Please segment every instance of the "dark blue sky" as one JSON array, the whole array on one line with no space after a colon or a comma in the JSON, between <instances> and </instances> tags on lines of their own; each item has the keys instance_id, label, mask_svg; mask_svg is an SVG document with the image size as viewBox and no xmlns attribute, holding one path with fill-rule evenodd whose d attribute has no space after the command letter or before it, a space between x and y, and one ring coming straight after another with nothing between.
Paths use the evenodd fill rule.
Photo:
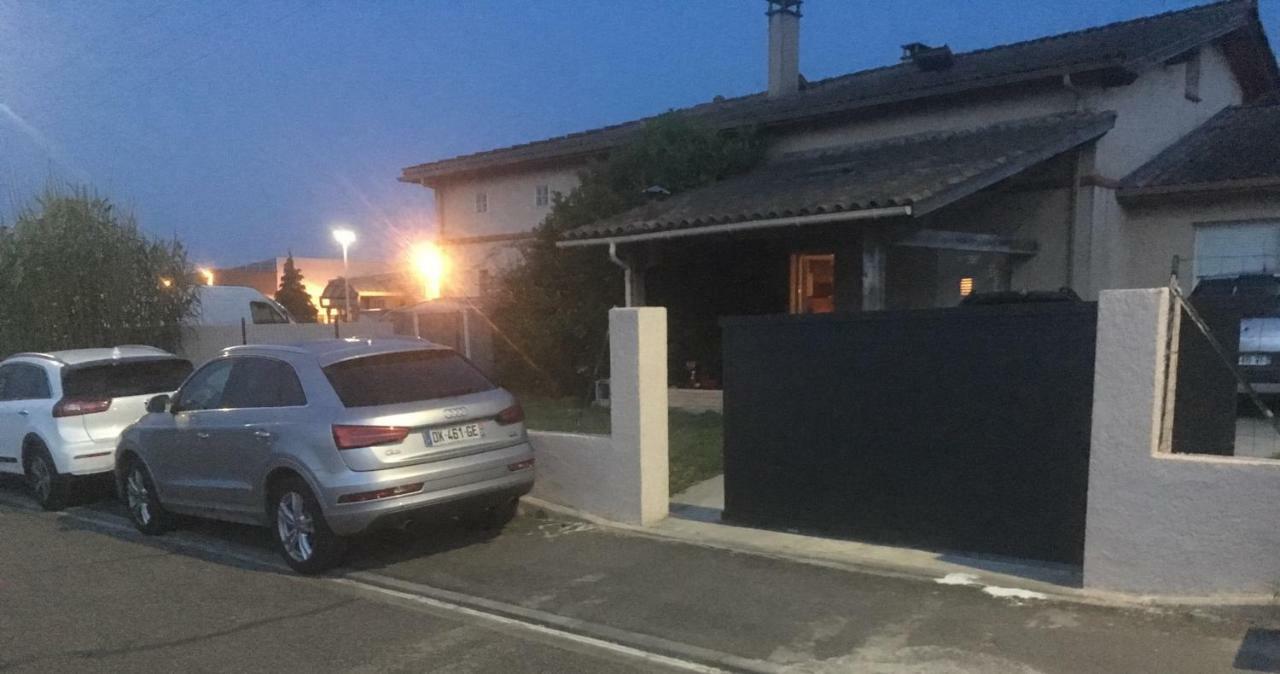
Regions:
<instances>
[{"instance_id":1,"label":"dark blue sky","mask_svg":"<svg viewBox=\"0 0 1280 674\"><path fill-rule=\"evenodd\" d=\"M435 212L428 191L394 180L404 165L580 130L708 100L762 90L766 76L764 0L497 0L370 2L220 0L203 2L40 0L0 0L0 220L51 178L88 184L134 209L146 230L186 241L198 263L232 264L281 254L330 255L337 251L327 232L332 223L347 222L363 235L353 254L393 253L397 239L428 232ZM1198 4L1185 0L807 0L802 27L802 71L810 80L895 62L904 42L948 43L956 50L979 48ZM1273 43L1280 27L1280 0L1262 0L1263 19Z\"/></svg>"}]
</instances>

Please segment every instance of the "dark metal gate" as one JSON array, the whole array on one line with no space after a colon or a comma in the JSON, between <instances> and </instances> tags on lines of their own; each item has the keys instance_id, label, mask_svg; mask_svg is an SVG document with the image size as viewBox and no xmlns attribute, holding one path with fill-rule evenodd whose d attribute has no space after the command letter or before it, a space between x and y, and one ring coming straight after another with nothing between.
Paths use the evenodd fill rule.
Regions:
<instances>
[{"instance_id":1,"label":"dark metal gate","mask_svg":"<svg viewBox=\"0 0 1280 674\"><path fill-rule=\"evenodd\" d=\"M725 519L763 527L809 530L879 542L1080 563L1083 552L1097 311L1094 303L1062 303L803 316L734 317L724 319Z\"/></svg>"}]
</instances>

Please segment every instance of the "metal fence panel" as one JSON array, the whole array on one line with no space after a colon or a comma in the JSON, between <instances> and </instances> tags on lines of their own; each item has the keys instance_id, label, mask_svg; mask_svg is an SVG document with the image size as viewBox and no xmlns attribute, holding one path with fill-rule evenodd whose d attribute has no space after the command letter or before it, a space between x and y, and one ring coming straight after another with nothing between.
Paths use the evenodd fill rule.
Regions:
<instances>
[{"instance_id":1,"label":"metal fence panel","mask_svg":"<svg viewBox=\"0 0 1280 674\"><path fill-rule=\"evenodd\" d=\"M1097 312L1093 303L979 307L814 316L741 317L724 319L725 518L758 526L811 530L875 541L1076 563L1082 562Z\"/></svg>"}]
</instances>

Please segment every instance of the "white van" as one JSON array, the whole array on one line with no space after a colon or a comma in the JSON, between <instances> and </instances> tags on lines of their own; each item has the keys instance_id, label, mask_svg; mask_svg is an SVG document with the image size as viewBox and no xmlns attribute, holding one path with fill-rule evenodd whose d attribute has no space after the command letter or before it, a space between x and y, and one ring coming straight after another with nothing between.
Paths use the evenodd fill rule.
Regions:
<instances>
[{"instance_id":1,"label":"white van","mask_svg":"<svg viewBox=\"0 0 1280 674\"><path fill-rule=\"evenodd\" d=\"M285 308L275 301L253 288L238 286L198 286L197 291L199 306L195 313L187 320L190 325L240 325L242 320L248 324L283 324L296 322Z\"/></svg>"}]
</instances>

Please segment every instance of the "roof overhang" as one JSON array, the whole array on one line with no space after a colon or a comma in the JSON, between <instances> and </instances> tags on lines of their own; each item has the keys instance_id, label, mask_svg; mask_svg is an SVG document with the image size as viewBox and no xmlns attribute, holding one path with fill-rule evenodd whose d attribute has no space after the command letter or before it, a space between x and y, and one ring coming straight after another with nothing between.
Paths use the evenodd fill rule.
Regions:
<instances>
[{"instance_id":1,"label":"roof overhang","mask_svg":"<svg viewBox=\"0 0 1280 674\"><path fill-rule=\"evenodd\" d=\"M910 205L790 217L763 219L693 228L669 230L577 240L568 240L557 242L557 247L566 248L596 245L623 244L685 237L735 233L745 231L836 223L853 221L911 216L913 211Z\"/></svg>"},{"instance_id":2,"label":"roof overhang","mask_svg":"<svg viewBox=\"0 0 1280 674\"><path fill-rule=\"evenodd\" d=\"M1174 197L1182 199L1208 198L1255 193L1280 193L1280 177L1271 176L1259 178L1141 187L1123 187L1117 190L1116 195L1121 202L1132 205L1144 205Z\"/></svg>"}]
</instances>

